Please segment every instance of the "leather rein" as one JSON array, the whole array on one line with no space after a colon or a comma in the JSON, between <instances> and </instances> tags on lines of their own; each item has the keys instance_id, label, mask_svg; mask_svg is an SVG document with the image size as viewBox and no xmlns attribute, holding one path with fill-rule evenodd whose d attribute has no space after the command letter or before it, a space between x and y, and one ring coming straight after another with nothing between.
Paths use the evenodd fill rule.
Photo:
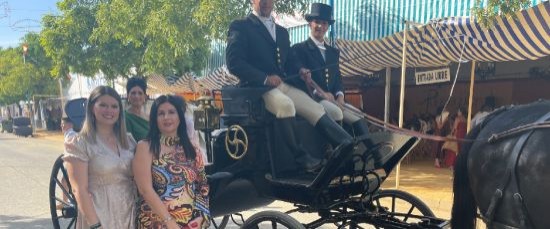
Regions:
<instances>
[{"instance_id":1,"label":"leather rein","mask_svg":"<svg viewBox=\"0 0 550 229\"><path fill-rule=\"evenodd\" d=\"M412 130L401 128L393 124L384 122L384 121L363 112L349 104L341 105L334 101L326 100L343 109L348 111L366 119L372 124L380 128L387 130L391 132L420 138L435 141L443 142L447 141L462 142L471 142L480 141L494 143L502 139L520 134L524 132L537 129L550 128L550 121L535 122L523 125L498 133L491 135L491 137L487 139L478 139L478 140L462 138L458 138L442 136L427 134ZM306 82L308 86L320 92L324 92L317 83L312 80L310 82Z\"/></svg>"},{"instance_id":2,"label":"leather rein","mask_svg":"<svg viewBox=\"0 0 550 229\"><path fill-rule=\"evenodd\" d=\"M454 138L443 136L433 135L427 134L412 130L401 128L393 124L384 122L384 121L363 112L349 104L344 104L343 106L334 101L326 100L337 106L344 110L348 111L356 115L364 118L372 124L380 128L387 130L391 132L429 140L443 142L447 141L466 142L471 142L475 140L460 138ZM324 90L315 82L312 80L307 82L308 88L312 88L320 92L324 92Z\"/></svg>"}]
</instances>

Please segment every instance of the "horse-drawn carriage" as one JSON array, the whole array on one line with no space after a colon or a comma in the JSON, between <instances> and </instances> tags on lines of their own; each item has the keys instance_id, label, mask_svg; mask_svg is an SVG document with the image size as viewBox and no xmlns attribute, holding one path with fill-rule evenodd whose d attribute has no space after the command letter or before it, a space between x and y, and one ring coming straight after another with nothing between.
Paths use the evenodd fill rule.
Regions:
<instances>
[{"instance_id":1,"label":"horse-drawn carriage","mask_svg":"<svg viewBox=\"0 0 550 229\"><path fill-rule=\"evenodd\" d=\"M332 224L340 228L365 228L368 224L378 228L449 228L447 220L437 219L427 205L411 194L398 190L386 190L379 188L396 165L417 143L417 138L384 131L374 132L368 135L374 146L367 149L363 144L362 136L356 136L354 149L348 150L327 147L323 138L308 122L297 118L298 133L308 151L324 161L324 167L316 173L297 172L291 176L281 176L278 169L281 164L293 160L277 153L278 145L272 141L274 117L265 110L261 97L263 89L237 88L228 87L221 90L221 99L224 109L222 116L213 106L212 98L199 99L201 103L195 113L195 127L205 133L206 138L205 146L209 163L206 168L210 187L210 210L213 217L222 217L222 221L214 220L213 227L224 228L232 215L243 211L265 206L278 199L295 205L293 209L284 213L273 211L261 211L240 222L243 228L281 227L286 228L317 228L326 224ZM78 212L62 160L58 158L53 167L50 184L50 205L53 224L55 228L72 228ZM318 218L310 222L299 222L288 214L316 213ZM224 128L219 127L220 119L224 124Z\"/></svg>"}]
</instances>

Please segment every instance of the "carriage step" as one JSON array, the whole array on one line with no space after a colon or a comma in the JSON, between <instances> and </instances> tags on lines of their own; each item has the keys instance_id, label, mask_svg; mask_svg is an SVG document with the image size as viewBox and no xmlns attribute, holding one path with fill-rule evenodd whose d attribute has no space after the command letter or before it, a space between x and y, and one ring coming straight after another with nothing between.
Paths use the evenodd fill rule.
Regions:
<instances>
[{"instance_id":1,"label":"carriage step","mask_svg":"<svg viewBox=\"0 0 550 229\"><path fill-rule=\"evenodd\" d=\"M233 173L227 172L217 172L206 176L208 181L211 182L212 182L224 179L228 179L233 177Z\"/></svg>"},{"instance_id":2,"label":"carriage step","mask_svg":"<svg viewBox=\"0 0 550 229\"><path fill-rule=\"evenodd\" d=\"M316 176L315 174L298 174L292 177L278 178L272 178L271 174L266 174L266 178L272 182L283 185L287 185L307 187L312 183ZM328 187L334 187L334 186L350 184L363 182L363 176L356 175L356 176L345 175L343 176L339 176L332 179ZM369 174L368 177L369 182L376 182L377 179L384 180L387 175L386 171L383 169L377 169L371 172L377 174L378 178L374 175Z\"/></svg>"},{"instance_id":3,"label":"carriage step","mask_svg":"<svg viewBox=\"0 0 550 229\"><path fill-rule=\"evenodd\" d=\"M363 182L364 178L364 176L357 175L355 176L344 175L333 179L332 180L329 184L329 187L332 187L340 185L345 185L355 183L359 183ZM383 180L386 178L387 174L385 170L383 169L377 169L371 172L377 174L378 178L376 176L372 175L367 175L369 182L376 181L377 181L377 179Z\"/></svg>"},{"instance_id":4,"label":"carriage step","mask_svg":"<svg viewBox=\"0 0 550 229\"><path fill-rule=\"evenodd\" d=\"M266 174L265 177L268 180L275 183L283 185L288 185L297 186L308 187L316 177L316 174L309 173L305 174L300 174L296 173L298 174L291 176L286 176L283 178L279 177L275 178L273 178L271 174Z\"/></svg>"}]
</instances>

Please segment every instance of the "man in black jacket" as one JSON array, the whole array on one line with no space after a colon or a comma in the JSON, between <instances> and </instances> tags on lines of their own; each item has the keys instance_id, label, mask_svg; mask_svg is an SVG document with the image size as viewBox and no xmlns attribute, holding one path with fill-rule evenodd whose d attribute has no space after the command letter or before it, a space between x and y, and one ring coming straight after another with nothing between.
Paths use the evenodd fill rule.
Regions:
<instances>
[{"instance_id":1,"label":"man in black jacket","mask_svg":"<svg viewBox=\"0 0 550 229\"><path fill-rule=\"evenodd\" d=\"M300 149L295 136L294 123L296 113L302 116L310 123L326 135L334 146L342 145L348 150L354 141L341 127L327 116L323 106L316 102L304 92L290 85L285 81L311 80L308 69L303 68L290 47L289 32L281 26L276 24L271 14L274 0L250 0L253 8L253 13L243 19L233 21L230 26L228 34L228 40L226 52L226 61L229 72L239 77L241 87L267 87L266 91L262 96L267 110L277 117L275 127L278 135L284 137L283 142L287 150L295 156L297 162L308 170L315 167L319 162Z\"/></svg>"},{"instance_id":2,"label":"man in black jacket","mask_svg":"<svg viewBox=\"0 0 550 229\"><path fill-rule=\"evenodd\" d=\"M356 136L368 135L368 130L367 121L355 113L342 108L349 105L345 105L341 74L339 67L339 50L329 45L325 41L325 36L328 29L335 21L332 17L332 7L328 5L320 3L312 3L310 14L306 14L305 17L309 24L310 30L310 38L300 43L296 44L292 47L294 51L302 63L306 68L312 69L311 78L319 88L316 89L311 83L301 82L293 82L295 86L307 92L322 105L323 105L330 117L339 122L343 122L352 126ZM366 146L370 147L372 143L365 141Z\"/></svg>"}]
</instances>

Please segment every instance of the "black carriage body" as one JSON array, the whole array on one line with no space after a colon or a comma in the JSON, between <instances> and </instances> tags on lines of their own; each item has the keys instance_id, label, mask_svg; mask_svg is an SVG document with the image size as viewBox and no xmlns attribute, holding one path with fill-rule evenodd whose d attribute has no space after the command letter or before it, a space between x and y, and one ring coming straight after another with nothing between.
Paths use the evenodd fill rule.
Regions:
<instances>
[{"instance_id":1,"label":"black carriage body","mask_svg":"<svg viewBox=\"0 0 550 229\"><path fill-rule=\"evenodd\" d=\"M375 145L368 154L363 144L357 144L351 155L340 160L327 160L327 165L337 162L336 172L327 172L326 166L316 175L298 174L292 177L282 178L277 175L276 168L281 163L289 163L295 159L278 156L277 147L270 138L274 123L274 117L265 110L261 96L267 89L239 88L229 88L221 91L225 110L222 119L227 126L240 125L247 133L249 142L248 153L238 161L228 156L225 136L229 133L226 129L222 129L206 144L213 147L213 162L206 167L210 189L210 210L213 217L223 216L226 224L228 219L227 215L268 205L275 200L281 200L295 204L300 212L318 213L321 218L304 226L308 228L315 228L327 223L348 222L365 223L385 228L445 228L446 222L435 218L427 206L409 194L398 191L378 190L380 185L395 166L410 150L416 144L417 138L386 132L371 133L369 138ZM54 227L58 229L60 220L68 220L70 228L76 218L76 201L64 201L56 190L61 189L65 195L73 198L67 176L62 161L59 157L52 171L52 180L50 184L50 202ZM326 142L308 122L298 117L297 122L298 135L309 152L314 156L320 158L325 157L325 149L321 143ZM422 217L414 216L409 213L395 214L381 207L378 200L383 198L402 199L422 210ZM280 217L271 217L272 213L261 212L250 218L249 224L264 219L277 221ZM397 220L397 216L418 218L422 221L418 224ZM366 200L376 204L376 212L370 213L365 208ZM375 168L373 164L375 157L384 165L380 168ZM373 169L382 169L386 175L380 176ZM301 228L300 222L294 222L291 228ZM341 207L353 212L337 213ZM57 209L60 202L63 206L61 210ZM81 100L78 107L83 108ZM356 139L359 143L365 139ZM64 179L58 179L60 173ZM286 217L286 221L292 218Z\"/></svg>"},{"instance_id":2,"label":"black carriage body","mask_svg":"<svg viewBox=\"0 0 550 229\"><path fill-rule=\"evenodd\" d=\"M302 204L312 206L316 208L325 208L334 202L355 195L360 195L376 191L386 177L368 171L374 170L373 155L365 156L366 147L361 143L357 144L352 157L347 159L342 165L335 177L323 180L324 183L312 188L312 184L321 182L315 175L301 174L291 178L277 178L277 168L293 162L293 158L286 155L279 155L277 149L271 138L275 117L266 110L261 95L268 89L264 88L242 88L230 87L222 89L222 99L224 107L222 118L226 126L239 125L246 131L250 145L247 155L240 160L234 160L228 156L225 146L225 136L228 132L223 132L215 138L213 145L214 150L214 163L208 167L208 174L227 172L226 176L211 181L211 213L215 216L237 212L269 204L274 200L281 200L297 204ZM385 173L389 174L393 168L409 151L416 143L418 139L384 132L372 134L371 139L377 144L377 148L372 150L382 162ZM305 119L297 117L296 123L298 134L304 146L311 155L320 159L326 157L325 139Z\"/></svg>"}]
</instances>

